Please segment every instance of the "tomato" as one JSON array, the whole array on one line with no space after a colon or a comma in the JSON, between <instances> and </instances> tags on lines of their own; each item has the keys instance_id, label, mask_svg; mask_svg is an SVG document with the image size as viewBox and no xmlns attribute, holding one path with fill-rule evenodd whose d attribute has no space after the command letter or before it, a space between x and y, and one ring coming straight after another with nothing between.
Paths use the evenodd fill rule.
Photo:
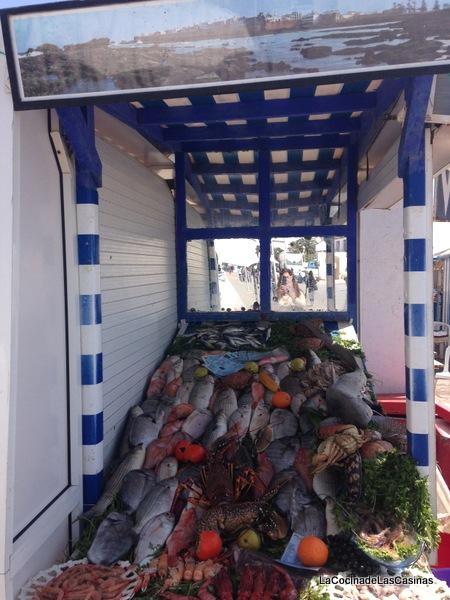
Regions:
<instances>
[{"instance_id":1,"label":"tomato","mask_svg":"<svg viewBox=\"0 0 450 600\"><path fill-rule=\"evenodd\" d=\"M272 406L276 407L277 408L288 408L291 404L291 396L286 392L279 390L274 393L272 397Z\"/></svg>"},{"instance_id":2,"label":"tomato","mask_svg":"<svg viewBox=\"0 0 450 600\"><path fill-rule=\"evenodd\" d=\"M222 551L222 541L218 533L214 531L202 531L199 536L196 552L197 558L202 561L217 558Z\"/></svg>"},{"instance_id":3,"label":"tomato","mask_svg":"<svg viewBox=\"0 0 450 600\"><path fill-rule=\"evenodd\" d=\"M176 445L174 449L174 453L177 460L181 462L185 462L188 461L187 454L187 452L190 446L191 446L191 442L187 440L180 440Z\"/></svg>"},{"instance_id":4,"label":"tomato","mask_svg":"<svg viewBox=\"0 0 450 600\"><path fill-rule=\"evenodd\" d=\"M194 464L202 462L206 456L206 452L203 446L197 443L191 443L186 450L185 455L186 456L185 460Z\"/></svg>"}]
</instances>

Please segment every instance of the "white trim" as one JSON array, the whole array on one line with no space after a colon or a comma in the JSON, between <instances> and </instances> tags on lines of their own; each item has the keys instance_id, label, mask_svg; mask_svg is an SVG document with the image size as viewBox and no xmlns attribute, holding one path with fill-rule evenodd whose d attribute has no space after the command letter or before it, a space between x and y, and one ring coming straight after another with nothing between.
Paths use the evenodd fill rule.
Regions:
<instances>
[{"instance_id":1,"label":"white trim","mask_svg":"<svg viewBox=\"0 0 450 600\"><path fill-rule=\"evenodd\" d=\"M103 470L103 441L102 441L95 445L87 445L83 446L83 474L88 475L95 475L99 473Z\"/></svg>"},{"instance_id":2,"label":"white trim","mask_svg":"<svg viewBox=\"0 0 450 600\"><path fill-rule=\"evenodd\" d=\"M421 239L426 238L427 230L424 226L425 216L428 211L426 206L409 206L404 208L404 239Z\"/></svg>"},{"instance_id":3,"label":"white trim","mask_svg":"<svg viewBox=\"0 0 450 600\"><path fill-rule=\"evenodd\" d=\"M101 289L100 284L100 265L79 265L78 269L79 271L79 284L80 288L79 293L83 295L90 295L99 294Z\"/></svg>"},{"instance_id":4,"label":"white trim","mask_svg":"<svg viewBox=\"0 0 450 600\"><path fill-rule=\"evenodd\" d=\"M91 325L81 325L81 350L82 354L96 355L102 352L102 324L93 324Z\"/></svg>"},{"instance_id":5,"label":"white trim","mask_svg":"<svg viewBox=\"0 0 450 600\"><path fill-rule=\"evenodd\" d=\"M408 429L411 433L418 434L428 434L428 402L412 401L407 398L406 401L406 415L408 422Z\"/></svg>"},{"instance_id":6,"label":"white trim","mask_svg":"<svg viewBox=\"0 0 450 600\"><path fill-rule=\"evenodd\" d=\"M428 300L428 294L426 286L426 272L404 272L404 284L405 302L409 304L426 304Z\"/></svg>"},{"instance_id":7,"label":"white trim","mask_svg":"<svg viewBox=\"0 0 450 600\"><path fill-rule=\"evenodd\" d=\"M103 384L100 383L95 385L84 386L83 393L83 404L82 415L95 415L103 411L103 395L102 388Z\"/></svg>"},{"instance_id":8,"label":"white trim","mask_svg":"<svg viewBox=\"0 0 450 600\"><path fill-rule=\"evenodd\" d=\"M98 204L77 204L76 209L77 215L78 229L78 233L83 234L98 234L99 229L99 225Z\"/></svg>"},{"instance_id":9,"label":"white trim","mask_svg":"<svg viewBox=\"0 0 450 600\"><path fill-rule=\"evenodd\" d=\"M405 362L406 366L412 369L421 369L425 368L424 361L426 354L428 343L427 337L423 336L405 336Z\"/></svg>"}]
</instances>

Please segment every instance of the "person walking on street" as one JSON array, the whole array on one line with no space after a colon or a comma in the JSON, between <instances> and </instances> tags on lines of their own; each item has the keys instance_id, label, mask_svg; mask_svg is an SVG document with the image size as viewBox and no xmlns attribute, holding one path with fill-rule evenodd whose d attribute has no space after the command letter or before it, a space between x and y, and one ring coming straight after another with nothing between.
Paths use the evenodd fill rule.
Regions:
<instances>
[{"instance_id":1,"label":"person walking on street","mask_svg":"<svg viewBox=\"0 0 450 600\"><path fill-rule=\"evenodd\" d=\"M309 272L306 278L306 289L307 297L311 305L314 303L314 294L317 289L317 283L312 271L309 271Z\"/></svg>"}]
</instances>

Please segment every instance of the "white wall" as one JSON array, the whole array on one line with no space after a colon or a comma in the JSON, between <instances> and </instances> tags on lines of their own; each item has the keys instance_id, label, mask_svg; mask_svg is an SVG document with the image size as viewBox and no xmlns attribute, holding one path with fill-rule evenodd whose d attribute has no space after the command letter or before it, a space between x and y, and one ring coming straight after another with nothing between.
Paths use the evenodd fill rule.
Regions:
<instances>
[{"instance_id":1,"label":"white wall","mask_svg":"<svg viewBox=\"0 0 450 600\"><path fill-rule=\"evenodd\" d=\"M141 400L147 377L158 364L176 329L177 319L174 202L166 183L138 162L104 141L97 139L97 146L103 166L103 187L99 190L100 252L101 269L103 357L104 371L104 455L106 464L112 458L128 409Z\"/></svg>"},{"instance_id":2,"label":"white wall","mask_svg":"<svg viewBox=\"0 0 450 600\"><path fill-rule=\"evenodd\" d=\"M188 243L187 250L188 280L188 302L187 306L188 310L194 308L198 311L210 311L210 280L209 263L207 243L205 240L193 240Z\"/></svg>"},{"instance_id":3,"label":"white wall","mask_svg":"<svg viewBox=\"0 0 450 600\"><path fill-rule=\"evenodd\" d=\"M404 367L403 302L403 223L402 204L400 201L390 209L367 209L360 212L360 254L359 258L360 286L360 327L359 336L367 358L368 371L374 375L376 391L380 393L404 393L405 388Z\"/></svg>"}]
</instances>

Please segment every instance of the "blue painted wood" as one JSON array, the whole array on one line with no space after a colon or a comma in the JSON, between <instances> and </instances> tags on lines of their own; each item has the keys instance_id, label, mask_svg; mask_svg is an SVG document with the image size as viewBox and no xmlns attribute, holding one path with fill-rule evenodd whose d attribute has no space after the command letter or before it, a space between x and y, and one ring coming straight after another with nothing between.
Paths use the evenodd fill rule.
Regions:
<instances>
[{"instance_id":1,"label":"blue painted wood","mask_svg":"<svg viewBox=\"0 0 450 600\"><path fill-rule=\"evenodd\" d=\"M188 240L201 239L224 239L255 238L259 237L259 227L225 227L223 228L207 228L201 229L195 228L186 230L186 236ZM306 227L298 226L287 226L277 227L275 226L270 229L272 237L302 237L315 236L319 237L334 236L346 236L348 231L347 226L310 226Z\"/></svg>"},{"instance_id":2,"label":"blue painted wood","mask_svg":"<svg viewBox=\"0 0 450 600\"><path fill-rule=\"evenodd\" d=\"M322 135L328 133L343 133L358 132L362 126L359 118L346 118L306 121L299 123L271 123L255 121L251 121L246 125L212 124L206 127L195 127L175 126L163 131L163 139L167 142L181 142L199 140L213 140L234 139L253 137L277 137L303 135Z\"/></svg>"},{"instance_id":3,"label":"blue painted wood","mask_svg":"<svg viewBox=\"0 0 450 600\"><path fill-rule=\"evenodd\" d=\"M348 150L347 181L347 226L348 230L347 237L347 284L348 306L348 313L353 322L356 332L358 329L358 296L357 287L358 261L357 254L358 250L357 213L357 207L358 185L357 177L358 163L358 147L355 145L351 145Z\"/></svg>"},{"instance_id":4,"label":"blue painted wood","mask_svg":"<svg viewBox=\"0 0 450 600\"><path fill-rule=\"evenodd\" d=\"M102 165L95 146L95 137L94 133L92 113L88 111L84 111L81 107L68 107L57 109L61 130L75 158L77 169L77 178L84 187L93 189L101 186Z\"/></svg>"},{"instance_id":5,"label":"blue painted wood","mask_svg":"<svg viewBox=\"0 0 450 600\"><path fill-rule=\"evenodd\" d=\"M318 207L322 205L326 206L326 202L320 194L309 198L300 198L296 200L280 200L272 203L271 208L272 211L287 208L310 207ZM250 210L259 210L259 204L255 202L251 202L243 200L230 201L217 199L215 198L213 202L209 201L204 204L209 210L216 209L224 209L228 211L231 209Z\"/></svg>"},{"instance_id":6,"label":"blue painted wood","mask_svg":"<svg viewBox=\"0 0 450 600\"><path fill-rule=\"evenodd\" d=\"M280 183L274 184L269 181L269 193L284 193L289 192L314 191L321 191L328 188L332 184L332 180L330 179L322 183L313 181L309 182L285 183ZM201 184L201 190L203 194L256 194L259 192L258 185L246 184L235 184Z\"/></svg>"},{"instance_id":7,"label":"blue painted wood","mask_svg":"<svg viewBox=\"0 0 450 600\"><path fill-rule=\"evenodd\" d=\"M406 89L406 95L407 111L399 147L399 177L406 177L409 158L416 156L420 151L423 145L423 138L425 123L425 118L427 111L433 80L433 76L427 76L415 77L410 81Z\"/></svg>"},{"instance_id":8,"label":"blue painted wood","mask_svg":"<svg viewBox=\"0 0 450 600\"><path fill-rule=\"evenodd\" d=\"M181 150L185 152L230 152L244 150L260 150L264 149L275 150L287 150L291 149L296 150L330 148L343 148L349 145L351 141L350 135L346 134L325 134L321 136L304 137L298 136L281 138L263 139L257 138L238 140L213 140L186 142L181 142Z\"/></svg>"},{"instance_id":9,"label":"blue painted wood","mask_svg":"<svg viewBox=\"0 0 450 600\"><path fill-rule=\"evenodd\" d=\"M287 173L316 172L332 170L338 169L340 165L340 160L319 160L315 161L293 161L282 163L272 163L271 168L271 173ZM229 164L231 163L215 164L194 163L192 166L192 172L198 175L219 174L226 174L230 175L237 174L250 174L258 172L258 165L255 163Z\"/></svg>"},{"instance_id":10,"label":"blue painted wood","mask_svg":"<svg viewBox=\"0 0 450 600\"><path fill-rule=\"evenodd\" d=\"M208 123L239 119L252 120L288 116L304 116L312 114L339 113L348 113L373 109L376 105L376 93L355 93L330 96L302 97L300 102L298 98L291 99L199 105L176 107L166 107L162 106L139 110L138 117L140 125L172 125L197 122Z\"/></svg>"},{"instance_id":11,"label":"blue painted wood","mask_svg":"<svg viewBox=\"0 0 450 600\"><path fill-rule=\"evenodd\" d=\"M185 177L185 167L186 163L184 153L178 152L175 155L175 196L176 218L176 248L177 270L177 303L178 319L182 319L187 311L187 294L188 284L186 238L185 234L186 228L186 200Z\"/></svg>"},{"instance_id":12,"label":"blue painted wood","mask_svg":"<svg viewBox=\"0 0 450 600\"><path fill-rule=\"evenodd\" d=\"M271 305L271 274L270 265L271 243L270 223L271 217L270 212L271 202L270 191L271 183L270 179L271 175L271 158L269 150L261 150L258 154L258 189L260 212L260 294L260 306L263 313L270 311Z\"/></svg>"}]
</instances>

